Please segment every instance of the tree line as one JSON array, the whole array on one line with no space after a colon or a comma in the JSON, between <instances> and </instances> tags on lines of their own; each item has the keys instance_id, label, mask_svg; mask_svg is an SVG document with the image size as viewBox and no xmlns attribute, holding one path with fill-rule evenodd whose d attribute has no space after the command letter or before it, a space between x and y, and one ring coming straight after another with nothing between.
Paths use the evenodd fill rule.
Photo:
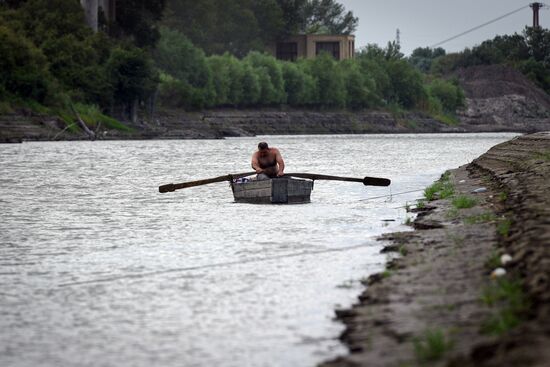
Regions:
<instances>
[{"instance_id":1,"label":"tree line","mask_svg":"<svg viewBox=\"0 0 550 367\"><path fill-rule=\"evenodd\" d=\"M160 31L161 37L154 54L155 63L161 71L159 90L159 102L166 106L193 109L230 106L237 107L279 106L284 105L299 107L363 109L393 107L408 109L420 109L438 114L451 113L464 102L464 96L456 82L426 76L405 59L395 43L389 43L386 48L370 45L357 54L355 59L338 61L328 54L322 54L314 59L301 59L296 62L280 61L269 55L254 50L240 59L229 53L208 56L181 33L175 30L164 27Z\"/></svg>"},{"instance_id":2,"label":"tree line","mask_svg":"<svg viewBox=\"0 0 550 367\"><path fill-rule=\"evenodd\" d=\"M443 49L418 48L414 50L410 58L411 63L425 72L429 72L436 75L449 75L458 69L478 65L507 64L519 70L541 88L550 94L550 30L539 27L526 27L522 33L518 34L497 36L491 40L484 41L480 45L455 53L445 54Z\"/></svg>"}]
</instances>

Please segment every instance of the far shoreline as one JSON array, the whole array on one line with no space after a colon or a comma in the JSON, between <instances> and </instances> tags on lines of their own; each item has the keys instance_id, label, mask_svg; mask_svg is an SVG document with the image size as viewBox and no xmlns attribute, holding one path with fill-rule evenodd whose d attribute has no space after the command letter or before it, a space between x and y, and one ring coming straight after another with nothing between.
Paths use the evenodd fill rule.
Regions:
<instances>
[{"instance_id":1,"label":"far shoreline","mask_svg":"<svg viewBox=\"0 0 550 367\"><path fill-rule=\"evenodd\" d=\"M235 137L244 137L280 135L333 135L386 134L449 133L528 133L550 130L550 120L526 119L510 121L497 124L486 119L452 124L445 124L421 112L408 112L401 116L385 111L335 111L258 109L254 110L222 109L197 112L188 112L181 110L162 110L150 121L143 120L131 126L132 132L124 132L100 127L96 132L97 140L156 140L221 139ZM0 143L19 143L25 141L58 141L91 140L84 133L70 132L64 128L62 123L55 117L31 113L15 113L0 116Z\"/></svg>"}]
</instances>

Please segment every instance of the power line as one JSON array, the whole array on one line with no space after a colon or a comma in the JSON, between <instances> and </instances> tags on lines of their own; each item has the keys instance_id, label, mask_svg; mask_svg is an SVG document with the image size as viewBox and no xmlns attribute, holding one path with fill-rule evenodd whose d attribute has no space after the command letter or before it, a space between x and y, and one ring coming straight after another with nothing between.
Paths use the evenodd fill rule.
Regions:
<instances>
[{"instance_id":1,"label":"power line","mask_svg":"<svg viewBox=\"0 0 550 367\"><path fill-rule=\"evenodd\" d=\"M529 5L526 5L522 7L510 12L496 18L480 25L463 32L459 34L449 38L430 46L430 48L434 48L438 46L443 44L460 37L476 30L493 23L504 18L516 13L524 9L529 7Z\"/></svg>"}]
</instances>

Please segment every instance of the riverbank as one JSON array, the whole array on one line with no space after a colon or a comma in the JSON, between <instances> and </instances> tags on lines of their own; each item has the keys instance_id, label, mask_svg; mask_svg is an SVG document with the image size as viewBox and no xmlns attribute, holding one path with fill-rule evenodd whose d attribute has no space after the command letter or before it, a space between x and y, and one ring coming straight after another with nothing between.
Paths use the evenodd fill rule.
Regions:
<instances>
[{"instance_id":1,"label":"riverbank","mask_svg":"<svg viewBox=\"0 0 550 367\"><path fill-rule=\"evenodd\" d=\"M550 132L523 136L496 146L470 164L451 171L431 189L435 199L419 205L417 218L413 221L414 231L394 234L384 237L391 242L384 250L394 254L386 271L369 278L367 288L353 309L337 311L337 315L347 325L341 339L350 349L350 355L323 364L329 366L544 366L550 365L550 353L547 347L550 342L550 183Z\"/></svg>"},{"instance_id":2,"label":"riverbank","mask_svg":"<svg viewBox=\"0 0 550 367\"><path fill-rule=\"evenodd\" d=\"M546 130L550 130L550 119L515 119L501 123L485 119L469 119L456 124L446 124L420 112L409 112L396 114L385 111L331 111L267 109L257 110L217 109L198 112L188 112L181 110L163 110L158 112L152 120L142 120L136 124L127 124L133 131L121 131L100 126L95 130L97 139L106 140L161 139L221 139L227 137L266 135L337 134L402 133L448 133L471 132L515 132L526 133ZM13 143L28 141L88 140L88 136L82 132L66 129L64 123L56 117L42 115L29 111L20 111L0 116L0 143Z\"/></svg>"}]
</instances>

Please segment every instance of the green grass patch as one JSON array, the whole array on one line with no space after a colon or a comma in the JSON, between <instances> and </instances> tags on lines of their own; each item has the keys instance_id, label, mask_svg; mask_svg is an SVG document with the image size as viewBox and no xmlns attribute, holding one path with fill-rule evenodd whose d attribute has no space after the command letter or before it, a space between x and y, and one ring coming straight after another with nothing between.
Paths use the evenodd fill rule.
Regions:
<instances>
[{"instance_id":1,"label":"green grass patch","mask_svg":"<svg viewBox=\"0 0 550 367\"><path fill-rule=\"evenodd\" d=\"M525 294L519 281L505 278L498 278L496 281L484 289L482 296L482 302L493 310L492 315L482 324L482 332L487 334L496 335L502 335L515 327L523 320L526 313L529 308L529 302Z\"/></svg>"},{"instance_id":2,"label":"green grass patch","mask_svg":"<svg viewBox=\"0 0 550 367\"><path fill-rule=\"evenodd\" d=\"M512 223L510 219L502 219L497 226L497 232L502 236L506 238L509 236L509 233L511 226Z\"/></svg>"},{"instance_id":3,"label":"green grass patch","mask_svg":"<svg viewBox=\"0 0 550 367\"><path fill-rule=\"evenodd\" d=\"M13 113L14 111L11 105L11 104L6 101L0 101L0 114L6 114Z\"/></svg>"},{"instance_id":4,"label":"green grass patch","mask_svg":"<svg viewBox=\"0 0 550 367\"><path fill-rule=\"evenodd\" d=\"M107 128L122 131L131 132L135 130L123 124L117 120L106 115L101 112L97 106L93 105L87 105L78 103L74 105L75 109L81 117L84 122L90 127L95 128L99 124Z\"/></svg>"},{"instance_id":5,"label":"green grass patch","mask_svg":"<svg viewBox=\"0 0 550 367\"><path fill-rule=\"evenodd\" d=\"M550 150L546 150L548 151L539 152L535 154L535 159L546 161L550 161Z\"/></svg>"},{"instance_id":6,"label":"green grass patch","mask_svg":"<svg viewBox=\"0 0 550 367\"><path fill-rule=\"evenodd\" d=\"M384 278L389 278L392 274L392 272L390 270L386 269L385 271L381 273L383 279Z\"/></svg>"},{"instance_id":7,"label":"green grass patch","mask_svg":"<svg viewBox=\"0 0 550 367\"><path fill-rule=\"evenodd\" d=\"M418 200L417 204L417 208L420 209L424 209L426 205L424 200L420 199L422 200Z\"/></svg>"},{"instance_id":8,"label":"green grass patch","mask_svg":"<svg viewBox=\"0 0 550 367\"><path fill-rule=\"evenodd\" d=\"M491 270L495 269L501 266L501 263L500 258L501 254L499 250L493 249L490 256L489 257L485 263L486 269L487 267L490 271Z\"/></svg>"},{"instance_id":9,"label":"green grass patch","mask_svg":"<svg viewBox=\"0 0 550 367\"><path fill-rule=\"evenodd\" d=\"M506 201L508 197L508 193L506 192L502 192L500 193L499 193L498 197L499 201L503 202Z\"/></svg>"},{"instance_id":10,"label":"green grass patch","mask_svg":"<svg viewBox=\"0 0 550 367\"><path fill-rule=\"evenodd\" d=\"M423 363L436 361L441 359L447 352L451 350L453 346L453 342L447 338L441 330L427 330L422 337L413 339L415 355L418 360Z\"/></svg>"},{"instance_id":11,"label":"green grass patch","mask_svg":"<svg viewBox=\"0 0 550 367\"><path fill-rule=\"evenodd\" d=\"M450 114L440 113L442 114L437 114L433 117L437 120L447 125L454 126L454 125L458 125L460 121L459 120L456 116Z\"/></svg>"},{"instance_id":12,"label":"green grass patch","mask_svg":"<svg viewBox=\"0 0 550 367\"><path fill-rule=\"evenodd\" d=\"M452 200L452 204L455 208L460 209L471 208L477 205L477 200L474 198L467 196L458 196Z\"/></svg>"},{"instance_id":13,"label":"green grass patch","mask_svg":"<svg viewBox=\"0 0 550 367\"><path fill-rule=\"evenodd\" d=\"M424 190L424 195L426 199L430 201L436 199L436 198L443 199L450 197L454 194L454 188L450 180L450 172L446 171L440 178L440 179L430 186Z\"/></svg>"},{"instance_id":14,"label":"green grass patch","mask_svg":"<svg viewBox=\"0 0 550 367\"><path fill-rule=\"evenodd\" d=\"M464 221L467 224L474 224L491 222L497 219L496 215L495 214L491 212L486 212L488 213L484 213L477 215L470 216L465 218Z\"/></svg>"}]
</instances>

